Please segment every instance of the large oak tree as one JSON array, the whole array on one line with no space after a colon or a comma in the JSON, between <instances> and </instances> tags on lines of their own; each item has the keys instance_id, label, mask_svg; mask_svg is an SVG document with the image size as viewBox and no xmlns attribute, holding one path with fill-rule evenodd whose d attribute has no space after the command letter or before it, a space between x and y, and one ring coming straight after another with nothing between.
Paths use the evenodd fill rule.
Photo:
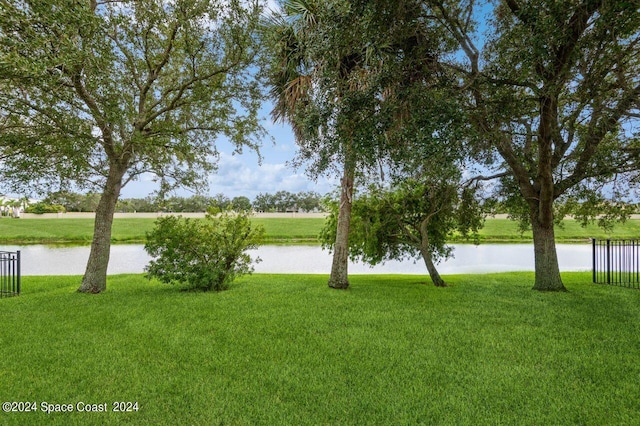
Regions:
<instances>
[{"instance_id":1,"label":"large oak tree","mask_svg":"<svg viewBox=\"0 0 640 426\"><path fill-rule=\"evenodd\" d=\"M565 290L560 274L555 246L554 223L559 217L559 202L571 200L573 205L582 207L579 213L586 218L618 207L631 176L639 170L638 121L640 110L640 12L637 2L596 0L555 1L543 0L508 0L492 3L493 17L481 38L474 29L474 19L479 12L474 1L456 2L425 0L425 15L440 22L457 40L460 52L446 64L459 75L461 91L466 94L472 123L482 136L481 150L497 152L501 165L497 175L502 176L502 186L514 214L527 220L533 231L536 275L534 289L550 291Z\"/></svg>"},{"instance_id":2,"label":"large oak tree","mask_svg":"<svg viewBox=\"0 0 640 426\"><path fill-rule=\"evenodd\" d=\"M259 11L257 3L234 0L174 0L99 1L93 0L1 0L0 5L0 157L3 182L16 186L48 183L59 186L98 187L101 195L97 210L91 252L79 291L95 293L105 290L114 209L122 188L145 173L154 173L164 189L177 185L196 185L215 165L216 155L215 138L225 134L239 149L256 144L249 137L260 129L257 117L260 96L252 62L256 56L255 26Z\"/></svg>"}]
</instances>

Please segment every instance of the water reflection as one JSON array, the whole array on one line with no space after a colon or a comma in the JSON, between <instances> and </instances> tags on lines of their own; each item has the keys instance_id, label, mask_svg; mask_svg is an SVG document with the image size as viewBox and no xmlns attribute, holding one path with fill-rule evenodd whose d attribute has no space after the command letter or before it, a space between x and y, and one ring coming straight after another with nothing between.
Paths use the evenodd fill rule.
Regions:
<instances>
[{"instance_id":1,"label":"water reflection","mask_svg":"<svg viewBox=\"0 0 640 426\"><path fill-rule=\"evenodd\" d=\"M441 263L438 267L441 274L502 272L511 271L534 271L533 248L532 244L484 244L479 246L467 245L455 245L454 258ZM0 250L22 250L22 275L82 275L89 255L89 246L54 247L42 245L30 245L28 246L2 246ZM256 265L255 272L272 273L311 273L328 274L331 267L331 254L317 246L291 246L263 246L251 252L253 257L258 256L263 260ZM150 258L144 250L142 245L112 245L108 274L135 273L142 273ZM561 271L585 271L591 269L591 245L558 244L558 253ZM417 261L409 260L401 262L394 261L373 267L363 264L350 264L349 272L355 274L426 274L426 269L421 259Z\"/></svg>"}]
</instances>

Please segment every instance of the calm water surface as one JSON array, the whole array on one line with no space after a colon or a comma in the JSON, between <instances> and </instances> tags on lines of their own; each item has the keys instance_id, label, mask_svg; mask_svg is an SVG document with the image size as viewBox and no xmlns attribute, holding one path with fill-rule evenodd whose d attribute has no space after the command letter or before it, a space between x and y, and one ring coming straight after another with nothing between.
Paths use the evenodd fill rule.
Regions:
<instances>
[{"instance_id":1,"label":"calm water surface","mask_svg":"<svg viewBox=\"0 0 640 426\"><path fill-rule=\"evenodd\" d=\"M533 244L485 244L477 246L463 244L454 246L454 257L438 265L439 272L443 274L504 272L511 271L534 271ZM260 246L257 250L250 251L253 258L257 256L263 260L255 266L255 271L265 273L311 273L328 274L331 267L331 253L318 246L289 246ZM23 275L82 275L89 255L89 246L56 247L41 245L27 246L0 246L0 250L14 251L21 250ZM150 258L144 250L142 245L112 245L108 274L142 273ZM349 264L349 272L355 274L427 274L424 263L420 260L394 261L374 267L358 263ZM561 271L586 271L591 269L591 245L559 244L557 247Z\"/></svg>"}]
</instances>

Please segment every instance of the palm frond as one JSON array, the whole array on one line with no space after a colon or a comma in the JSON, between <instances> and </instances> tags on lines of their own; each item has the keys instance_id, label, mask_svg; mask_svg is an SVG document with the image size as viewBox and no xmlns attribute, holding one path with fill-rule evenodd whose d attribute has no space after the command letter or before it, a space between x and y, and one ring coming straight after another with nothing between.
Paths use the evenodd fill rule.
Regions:
<instances>
[{"instance_id":1,"label":"palm frond","mask_svg":"<svg viewBox=\"0 0 640 426\"><path fill-rule=\"evenodd\" d=\"M317 6L314 0L288 0L283 4L286 14L292 17L299 17L302 22L307 26L314 26L317 22Z\"/></svg>"}]
</instances>

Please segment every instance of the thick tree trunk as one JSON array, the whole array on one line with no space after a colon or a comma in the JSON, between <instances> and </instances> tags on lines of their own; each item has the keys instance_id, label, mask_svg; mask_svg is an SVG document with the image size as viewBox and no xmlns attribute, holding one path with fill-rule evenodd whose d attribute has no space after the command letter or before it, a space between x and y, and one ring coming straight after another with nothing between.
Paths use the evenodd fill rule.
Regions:
<instances>
[{"instance_id":1,"label":"thick tree trunk","mask_svg":"<svg viewBox=\"0 0 640 426\"><path fill-rule=\"evenodd\" d=\"M421 248L421 253L429 274L432 281L435 286L440 287L445 287L447 286L445 282L441 277L437 270L432 258L431 252L426 248Z\"/></svg>"},{"instance_id":2,"label":"thick tree trunk","mask_svg":"<svg viewBox=\"0 0 640 426\"><path fill-rule=\"evenodd\" d=\"M115 171L110 171L109 175L106 182L102 196L96 209L93 239L89 257L82 283L78 290L79 292L90 293L100 293L106 289L107 269L109 261L113 219L116 205L122 185L122 180L123 174Z\"/></svg>"},{"instance_id":3,"label":"thick tree trunk","mask_svg":"<svg viewBox=\"0 0 640 426\"><path fill-rule=\"evenodd\" d=\"M354 171L352 166L345 164L341 184L341 193L337 224L336 238L333 256L332 267L328 285L333 288L340 289L345 289L349 287L348 274L349 244L349 232L351 216L354 179Z\"/></svg>"},{"instance_id":4,"label":"thick tree trunk","mask_svg":"<svg viewBox=\"0 0 640 426\"><path fill-rule=\"evenodd\" d=\"M533 289L541 291L566 291L561 278L560 273L555 242L554 226L553 221L541 224L537 214L532 214L531 219L534 243L535 269L535 283Z\"/></svg>"}]
</instances>

